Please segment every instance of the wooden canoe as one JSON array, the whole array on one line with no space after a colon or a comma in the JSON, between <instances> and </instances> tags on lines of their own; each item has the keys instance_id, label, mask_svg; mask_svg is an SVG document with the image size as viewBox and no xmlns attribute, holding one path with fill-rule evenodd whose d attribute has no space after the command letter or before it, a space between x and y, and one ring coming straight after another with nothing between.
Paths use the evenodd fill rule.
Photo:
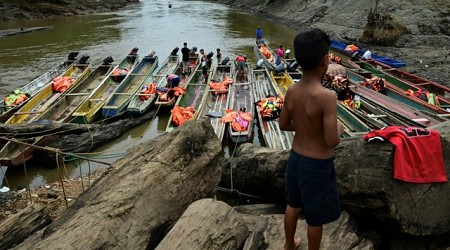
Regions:
<instances>
[{"instance_id":1,"label":"wooden canoe","mask_svg":"<svg viewBox=\"0 0 450 250\"><path fill-rule=\"evenodd\" d=\"M87 99L85 99L75 111L72 115L73 119L73 122L81 124L94 122L99 115L102 107L111 93L118 87L120 83L126 79L129 74L123 78L115 80L111 72L108 76L107 79L92 92ZM119 64L116 68L125 69L130 72L138 62L138 55L127 55Z\"/></svg>"},{"instance_id":2,"label":"wooden canoe","mask_svg":"<svg viewBox=\"0 0 450 250\"><path fill-rule=\"evenodd\" d=\"M255 107L254 102L255 102L253 93L252 74L252 69L247 65L244 71L243 75L235 74L235 78L229 92L230 98L228 109L239 113L240 110L244 110L244 112L250 112L251 116L253 120L249 122L248 127L246 131L235 131L230 124L227 127L227 133L230 140L235 144L247 142L250 140L253 131Z\"/></svg>"},{"instance_id":3,"label":"wooden canoe","mask_svg":"<svg viewBox=\"0 0 450 250\"><path fill-rule=\"evenodd\" d=\"M25 101L16 106L10 107L12 106L2 106L0 110L0 122L5 122L29 100L37 94L41 90L46 86L50 84L54 78L59 76L65 72L76 60L66 60L61 64L51 69L19 89L21 93L26 93L31 96Z\"/></svg>"},{"instance_id":4,"label":"wooden canoe","mask_svg":"<svg viewBox=\"0 0 450 250\"><path fill-rule=\"evenodd\" d=\"M174 56L170 54L163 63L159 67L155 72L151 74L149 78L146 79L141 87L146 84L155 83L159 87L164 87L166 84L166 75L169 75L175 72L175 70L180 62L180 58L178 55ZM127 110L130 114L135 115L141 115L150 109L152 105L156 99L156 93L149 96L149 98L145 100L141 100L140 96L144 95L137 92L130 100Z\"/></svg>"},{"instance_id":5,"label":"wooden canoe","mask_svg":"<svg viewBox=\"0 0 450 250\"><path fill-rule=\"evenodd\" d=\"M273 71L270 72L270 77L277 90L279 95L280 95L284 98L285 95L288 88L293 84L294 84L294 80L290 77L288 73L284 72L277 73Z\"/></svg>"},{"instance_id":6,"label":"wooden canoe","mask_svg":"<svg viewBox=\"0 0 450 250\"><path fill-rule=\"evenodd\" d=\"M279 122L273 119L269 120L263 118L258 108L256 106L255 110L257 121L264 140L264 145L270 148L286 150L291 148L294 135L294 131L282 131L279 126ZM253 96L255 101L258 101L264 98L271 96L277 96L278 92L273 84L268 71L264 68L265 69L256 69L252 70L252 76L254 91L252 91Z\"/></svg>"},{"instance_id":7,"label":"wooden canoe","mask_svg":"<svg viewBox=\"0 0 450 250\"><path fill-rule=\"evenodd\" d=\"M105 117L109 117L121 115L127 111L127 106L130 101L132 96L136 94L141 88L145 81L153 72L158 65L158 56L150 57L146 56L135 66L127 78L122 81L115 91L112 92L105 104L102 108L102 115Z\"/></svg>"},{"instance_id":8,"label":"wooden canoe","mask_svg":"<svg viewBox=\"0 0 450 250\"><path fill-rule=\"evenodd\" d=\"M54 92L52 84L47 85L38 93L33 97L16 112L11 118L6 121L6 124L10 124L29 123L33 121L47 109L51 107L59 98L63 96L74 88L86 78L90 71L91 67L90 63L84 64L75 63L69 68L60 76L72 78L73 82L71 86L63 92Z\"/></svg>"},{"instance_id":9,"label":"wooden canoe","mask_svg":"<svg viewBox=\"0 0 450 250\"><path fill-rule=\"evenodd\" d=\"M411 90L415 92L423 88L431 93L435 94L439 99L440 105L442 109L450 108L450 88L417 76L413 74L393 68L390 68L386 65L384 65L373 60L370 60L362 62L356 62L361 68L366 70L377 76L385 79L391 84L400 89L404 92Z\"/></svg>"},{"instance_id":10,"label":"wooden canoe","mask_svg":"<svg viewBox=\"0 0 450 250\"><path fill-rule=\"evenodd\" d=\"M205 84L204 82L202 70L197 70L193 75L189 83L185 86L186 90L185 94L180 96L174 106L183 107L181 108L192 107L195 111L194 115L191 119L195 120L202 108L205 102L204 96L208 94L210 89L208 84ZM175 129L176 127L173 121L174 116L171 114L166 128L166 132L169 132Z\"/></svg>"},{"instance_id":11,"label":"wooden canoe","mask_svg":"<svg viewBox=\"0 0 450 250\"><path fill-rule=\"evenodd\" d=\"M220 90L221 94L217 94L218 90L209 89L209 93L205 94L204 104L199 116L196 119L200 119L207 116L210 117L211 123L214 130L220 141L222 141L224 135L226 124L221 122L221 118L226 112L226 110L229 104L229 89ZM235 70L234 64L229 64L225 65L215 65L212 75L210 79L218 82L223 82L226 78L233 79L234 70Z\"/></svg>"},{"instance_id":12,"label":"wooden canoe","mask_svg":"<svg viewBox=\"0 0 450 250\"><path fill-rule=\"evenodd\" d=\"M371 131L371 128L365 123L356 116L351 109L347 109L345 105L338 101L337 102L337 112L338 120L343 124L345 133L349 136L354 136L358 135L365 134L370 131Z\"/></svg>"},{"instance_id":13,"label":"wooden canoe","mask_svg":"<svg viewBox=\"0 0 450 250\"><path fill-rule=\"evenodd\" d=\"M364 98L366 102L375 105L382 110L388 113L393 115L404 122L411 124L415 124L413 122L419 123L426 127L435 125L442 122L446 120L446 119L438 116L425 113L407 104L405 99L403 103L399 100L402 96L397 96L397 98L391 98L392 95L395 95L395 92L390 96L379 93L375 91L359 85L365 78L352 70L347 70L347 74L354 85L352 89L355 93ZM414 122L408 121L410 120Z\"/></svg>"},{"instance_id":14,"label":"wooden canoe","mask_svg":"<svg viewBox=\"0 0 450 250\"><path fill-rule=\"evenodd\" d=\"M62 97L53 105L46 110L46 111L36 118L36 120L50 120L53 122L61 123L66 122L71 122L72 118L72 114L79 106L84 100L86 100L97 87L103 84L103 82L107 80L108 75L113 71L116 66L114 65L109 65L101 64L96 67L85 79L69 92Z\"/></svg>"},{"instance_id":15,"label":"wooden canoe","mask_svg":"<svg viewBox=\"0 0 450 250\"><path fill-rule=\"evenodd\" d=\"M261 39L262 40L255 41L254 44L254 52L257 58L257 60L263 59L264 64L267 70L268 69L270 71L275 71L276 67L277 67L276 62L277 57L276 52L271 49L266 42ZM270 53L270 57L268 58L262 54L260 47L262 46L265 46L268 52Z\"/></svg>"},{"instance_id":16,"label":"wooden canoe","mask_svg":"<svg viewBox=\"0 0 450 250\"><path fill-rule=\"evenodd\" d=\"M181 78L179 85L181 87L187 86L186 85L191 79L199 67L200 63L200 59L199 55L195 55L195 56L190 57L189 66L191 74L186 76L183 76L182 71L183 73L183 63L181 60L173 73L177 75ZM175 96L172 98L166 101L161 100L159 96L157 96L154 104L160 108L170 108L174 106L178 98ZM164 81L164 86L162 86L163 87L167 84ZM158 87L161 87L159 84ZM165 75L164 78L165 80ZM162 81L161 84L163 83Z\"/></svg>"},{"instance_id":17,"label":"wooden canoe","mask_svg":"<svg viewBox=\"0 0 450 250\"><path fill-rule=\"evenodd\" d=\"M435 114L449 115L450 113L441 107L436 105L431 104L417 97L406 94L404 90L396 86L387 79L385 78L386 81L385 86L386 91L386 95L416 109ZM384 78L385 74L379 73L380 74L375 74L362 68L357 69L347 69L347 71L350 71L357 75L360 77L369 78L373 77L374 75L379 77Z\"/></svg>"},{"instance_id":18,"label":"wooden canoe","mask_svg":"<svg viewBox=\"0 0 450 250\"><path fill-rule=\"evenodd\" d=\"M399 68L407 65L403 62L398 60L383 56L378 55L374 53L372 53L372 58L380 62L388 65L395 68ZM347 44L335 40L331 40L331 48L333 48L339 51L344 54L348 55L352 54L350 52L345 50L347 46ZM363 55L366 50L365 50L361 48L359 50L360 55Z\"/></svg>"}]
</instances>

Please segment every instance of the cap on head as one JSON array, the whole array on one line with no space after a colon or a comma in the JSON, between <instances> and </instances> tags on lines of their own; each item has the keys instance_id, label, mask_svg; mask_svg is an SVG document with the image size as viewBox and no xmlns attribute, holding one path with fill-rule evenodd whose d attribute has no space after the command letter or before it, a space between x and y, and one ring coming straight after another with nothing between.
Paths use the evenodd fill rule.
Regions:
<instances>
[{"instance_id":1,"label":"cap on head","mask_svg":"<svg viewBox=\"0 0 450 250\"><path fill-rule=\"evenodd\" d=\"M186 46L187 46L187 42L184 42L183 45Z\"/></svg>"}]
</instances>

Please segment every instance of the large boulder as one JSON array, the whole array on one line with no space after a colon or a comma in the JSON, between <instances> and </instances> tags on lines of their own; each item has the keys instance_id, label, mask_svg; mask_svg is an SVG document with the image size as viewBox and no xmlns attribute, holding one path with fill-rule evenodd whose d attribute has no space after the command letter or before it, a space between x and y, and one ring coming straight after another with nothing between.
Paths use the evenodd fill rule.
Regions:
<instances>
[{"instance_id":1,"label":"large boulder","mask_svg":"<svg viewBox=\"0 0 450 250\"><path fill-rule=\"evenodd\" d=\"M217 163L223 158L221 145L213 131L209 119L193 122L189 122L170 133L166 133L154 139L143 143L129 150L125 156L114 163L111 168L110 173L95 182L93 187L83 193L75 203L71 206L57 219L44 230L38 232L15 248L20 249L74 249L78 248L91 249L154 249L190 204L199 199L209 197L216 191L220 178L220 167Z\"/></svg>"}]
</instances>

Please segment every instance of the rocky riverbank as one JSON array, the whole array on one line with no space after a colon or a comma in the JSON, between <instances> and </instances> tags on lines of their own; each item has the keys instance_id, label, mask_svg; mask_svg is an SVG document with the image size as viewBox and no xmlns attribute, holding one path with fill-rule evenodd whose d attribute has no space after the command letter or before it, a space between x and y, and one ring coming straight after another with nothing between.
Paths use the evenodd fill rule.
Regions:
<instances>
[{"instance_id":1,"label":"rocky riverbank","mask_svg":"<svg viewBox=\"0 0 450 250\"><path fill-rule=\"evenodd\" d=\"M253 0L217 0L237 9L257 15L288 26L299 31L309 27L317 27L326 31L335 39L349 43L358 43L364 48L369 49L375 53L402 60L407 63L406 70L425 77L436 82L450 86L450 58L449 54L450 48L450 2L441 0L424 1L414 0L401 0L395 1L391 0L377 1L370 0L352 1L341 0L333 1L325 1L269 0L265 1ZM380 2L376 9L381 13L389 13L406 27L407 33L388 46L378 46L361 42L360 38L367 22L368 13L375 8L375 2Z\"/></svg>"},{"instance_id":2,"label":"rocky riverbank","mask_svg":"<svg viewBox=\"0 0 450 250\"><path fill-rule=\"evenodd\" d=\"M132 3L138 3L140 0L104 0L100 1L94 0L80 0L76 1L58 0L51 1L39 0L32 1L22 0L4 0L0 2L0 21L6 21L30 19L47 18L49 17L60 16L83 15L101 12L105 12L122 8Z\"/></svg>"}]
</instances>

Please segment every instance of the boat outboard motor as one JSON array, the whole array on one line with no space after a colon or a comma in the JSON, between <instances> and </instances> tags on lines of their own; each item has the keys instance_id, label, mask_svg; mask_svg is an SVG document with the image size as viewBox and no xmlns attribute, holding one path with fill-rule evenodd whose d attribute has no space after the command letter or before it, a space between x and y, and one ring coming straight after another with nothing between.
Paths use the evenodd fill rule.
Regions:
<instances>
[{"instance_id":1,"label":"boat outboard motor","mask_svg":"<svg viewBox=\"0 0 450 250\"><path fill-rule=\"evenodd\" d=\"M288 71L289 71L291 72L296 70L298 66L298 65L297 61L294 61L290 63L288 67Z\"/></svg>"},{"instance_id":2,"label":"boat outboard motor","mask_svg":"<svg viewBox=\"0 0 450 250\"><path fill-rule=\"evenodd\" d=\"M355 51L355 52L351 54L350 60L352 61L356 61L359 60L360 53L358 52L360 51Z\"/></svg>"},{"instance_id":3,"label":"boat outboard motor","mask_svg":"<svg viewBox=\"0 0 450 250\"><path fill-rule=\"evenodd\" d=\"M176 47L172 50L171 55L172 56L176 56L179 50L179 47Z\"/></svg>"},{"instance_id":4,"label":"boat outboard motor","mask_svg":"<svg viewBox=\"0 0 450 250\"><path fill-rule=\"evenodd\" d=\"M78 56L79 52L70 52L68 56L68 60L75 61L77 56Z\"/></svg>"},{"instance_id":5,"label":"boat outboard motor","mask_svg":"<svg viewBox=\"0 0 450 250\"><path fill-rule=\"evenodd\" d=\"M197 47L195 46L193 46L191 50L191 53L194 54L197 52Z\"/></svg>"},{"instance_id":6,"label":"boat outboard motor","mask_svg":"<svg viewBox=\"0 0 450 250\"><path fill-rule=\"evenodd\" d=\"M230 58L228 57L226 57L222 60L221 65L227 65L230 60Z\"/></svg>"},{"instance_id":7,"label":"boat outboard motor","mask_svg":"<svg viewBox=\"0 0 450 250\"><path fill-rule=\"evenodd\" d=\"M207 54L207 59L209 60L213 57L214 53L212 51Z\"/></svg>"},{"instance_id":8,"label":"boat outboard motor","mask_svg":"<svg viewBox=\"0 0 450 250\"><path fill-rule=\"evenodd\" d=\"M150 51L148 55L145 57L153 58L155 56L156 52L157 51L151 50L153 51Z\"/></svg>"},{"instance_id":9,"label":"boat outboard motor","mask_svg":"<svg viewBox=\"0 0 450 250\"><path fill-rule=\"evenodd\" d=\"M140 50L136 47L135 47L130 51L129 55L136 55L138 50Z\"/></svg>"},{"instance_id":10,"label":"boat outboard motor","mask_svg":"<svg viewBox=\"0 0 450 250\"><path fill-rule=\"evenodd\" d=\"M289 57L291 50L289 49L288 48L285 52L285 59L289 59Z\"/></svg>"},{"instance_id":11,"label":"boat outboard motor","mask_svg":"<svg viewBox=\"0 0 450 250\"><path fill-rule=\"evenodd\" d=\"M276 73L280 73L286 69L286 66L283 64L279 64L275 69Z\"/></svg>"},{"instance_id":12,"label":"boat outboard motor","mask_svg":"<svg viewBox=\"0 0 450 250\"><path fill-rule=\"evenodd\" d=\"M110 56L109 56L103 59L103 65L109 65L113 62L114 62L113 58Z\"/></svg>"},{"instance_id":13,"label":"boat outboard motor","mask_svg":"<svg viewBox=\"0 0 450 250\"><path fill-rule=\"evenodd\" d=\"M79 59L78 63L81 64L87 64L87 62L90 57L91 56L85 55L84 55Z\"/></svg>"},{"instance_id":14,"label":"boat outboard motor","mask_svg":"<svg viewBox=\"0 0 450 250\"><path fill-rule=\"evenodd\" d=\"M263 59L259 59L257 62L256 67L257 65L257 69L263 68L262 67L264 63L264 60Z\"/></svg>"}]
</instances>

